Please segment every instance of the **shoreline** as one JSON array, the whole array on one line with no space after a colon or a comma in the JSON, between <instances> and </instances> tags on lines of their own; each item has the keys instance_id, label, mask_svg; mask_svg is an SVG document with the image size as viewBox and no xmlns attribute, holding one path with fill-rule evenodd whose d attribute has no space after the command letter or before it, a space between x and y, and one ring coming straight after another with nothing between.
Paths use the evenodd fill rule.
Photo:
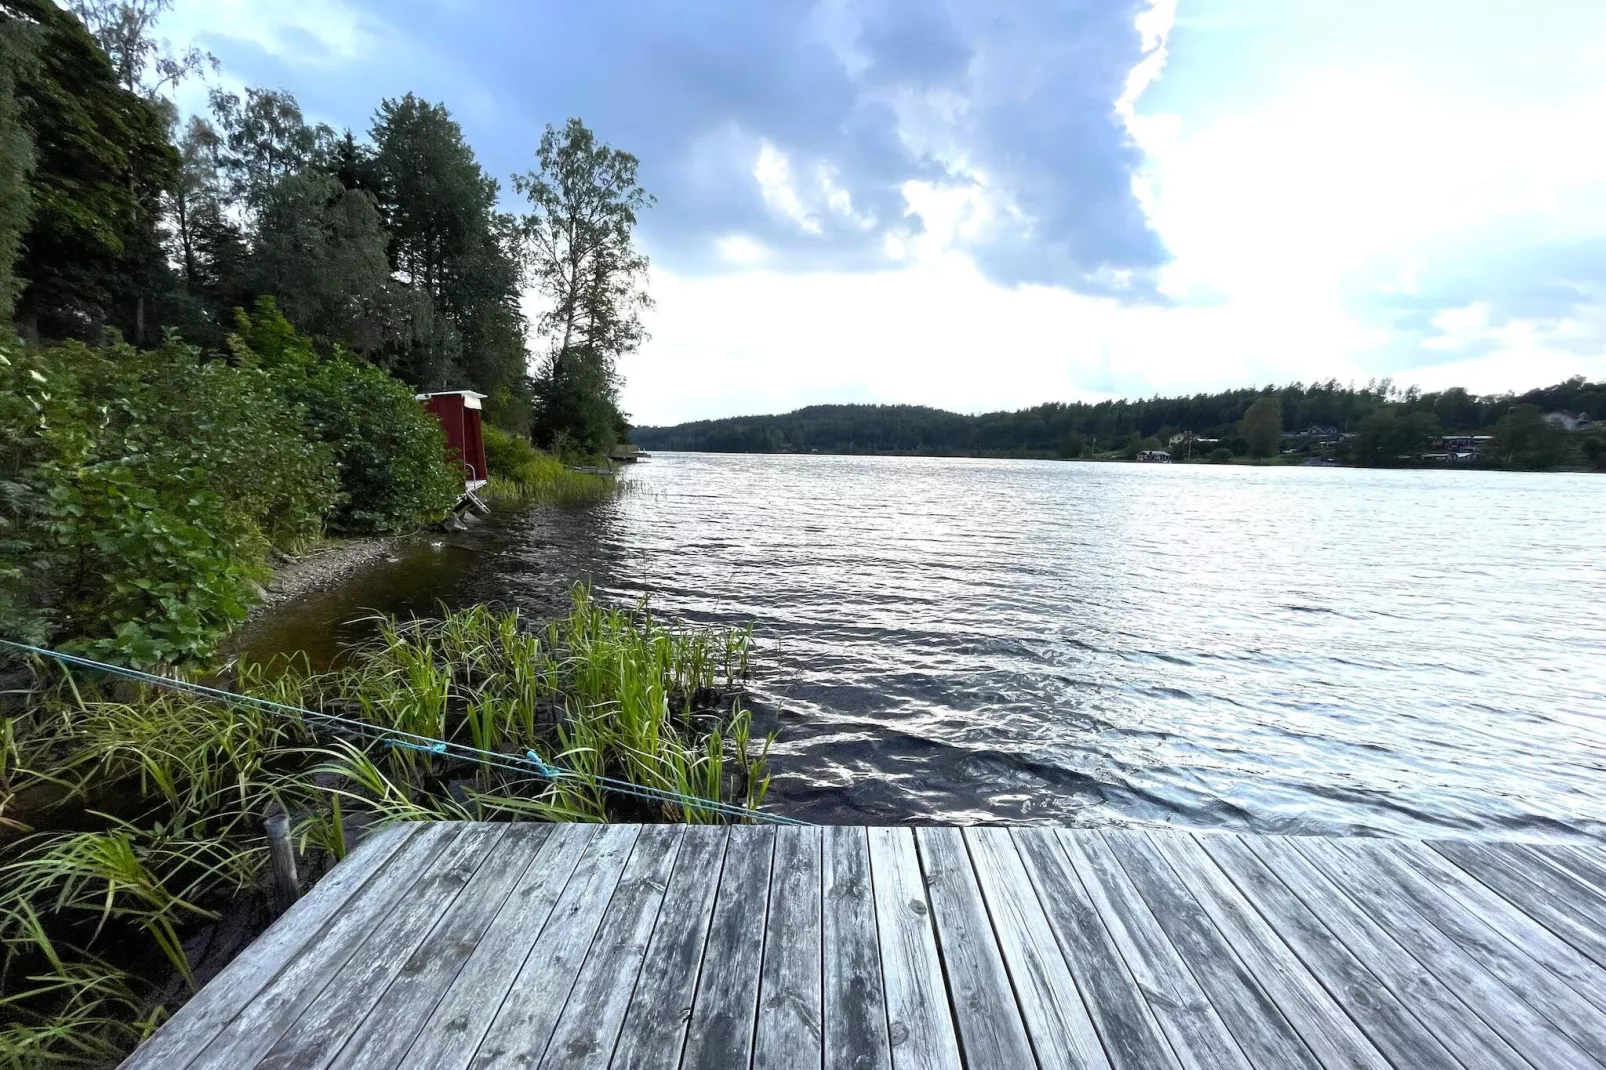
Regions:
<instances>
[{"instance_id":1,"label":"shoreline","mask_svg":"<svg viewBox=\"0 0 1606 1070\"><path fill-rule=\"evenodd\" d=\"M287 557L275 566L273 576L263 588L263 597L249 612L241 626L304 596L329 590L350 580L369 568L394 559L394 550L410 536L372 536L346 539L320 546L293 558Z\"/></svg>"}]
</instances>

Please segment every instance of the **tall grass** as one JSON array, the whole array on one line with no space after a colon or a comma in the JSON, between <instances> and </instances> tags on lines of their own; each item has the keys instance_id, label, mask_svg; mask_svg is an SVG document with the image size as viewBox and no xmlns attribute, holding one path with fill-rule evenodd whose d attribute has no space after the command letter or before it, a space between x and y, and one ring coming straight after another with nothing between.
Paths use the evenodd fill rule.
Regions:
<instances>
[{"instance_id":1,"label":"tall grass","mask_svg":"<svg viewBox=\"0 0 1606 1070\"><path fill-rule=\"evenodd\" d=\"M486 426L483 431L490 476L486 492L493 501L574 507L605 502L629 487L629 482L617 479L614 475L577 471L559 458L535 449L530 443L492 426Z\"/></svg>"},{"instance_id":2,"label":"tall grass","mask_svg":"<svg viewBox=\"0 0 1606 1070\"><path fill-rule=\"evenodd\" d=\"M541 624L479 605L432 621L381 621L375 638L339 669L317 674L300 658L236 666L233 686L241 692L386 728L469 744L492 758L452 759L355 735L336 736L293 716L127 685L104 689L78 677L58 677L0 736L0 1067L112 1063L158 1024L198 979L193 945L222 914L242 911L266 921L264 813L277 808L290 814L305 873L316 875L339 859L364 830L399 819L728 821L695 798L758 807L768 787L767 740L752 739L752 715L740 700L751 659L751 630L682 628L657 620L645 609L605 607L579 586L567 616ZM529 752L577 774L554 781L501 767L495 756ZM687 795L674 803L639 798L607 788L602 777Z\"/></svg>"}]
</instances>

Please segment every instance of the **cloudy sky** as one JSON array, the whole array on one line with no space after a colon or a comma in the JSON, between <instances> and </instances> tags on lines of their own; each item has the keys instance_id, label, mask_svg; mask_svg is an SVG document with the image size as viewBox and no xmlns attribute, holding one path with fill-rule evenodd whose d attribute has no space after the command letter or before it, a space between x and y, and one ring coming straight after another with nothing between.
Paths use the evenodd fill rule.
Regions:
<instances>
[{"instance_id":1,"label":"cloudy sky","mask_svg":"<svg viewBox=\"0 0 1606 1070\"><path fill-rule=\"evenodd\" d=\"M363 131L379 98L414 91L451 108L488 171L503 178L529 167L542 126L575 115L642 160L643 183L659 198L639 234L653 260L651 342L624 362L626 407L641 424L775 410L828 401L901 401L976 411L1063 400L1333 378L1502 391L1606 372L1606 4L1596 0L986 0L432 0L181 0L162 31L216 53L226 82L291 89L312 117Z\"/></svg>"}]
</instances>

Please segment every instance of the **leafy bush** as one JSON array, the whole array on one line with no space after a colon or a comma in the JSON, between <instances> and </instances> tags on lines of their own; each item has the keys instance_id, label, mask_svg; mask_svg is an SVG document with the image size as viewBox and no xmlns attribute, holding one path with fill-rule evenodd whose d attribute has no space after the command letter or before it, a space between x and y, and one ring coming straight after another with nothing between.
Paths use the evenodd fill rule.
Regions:
<instances>
[{"instance_id":1,"label":"leafy bush","mask_svg":"<svg viewBox=\"0 0 1606 1070\"><path fill-rule=\"evenodd\" d=\"M358 534L403 532L446 515L462 491L461 476L448 464L446 439L437 419L423 408L407 385L380 369L340 350L324 358L282 317L271 298L260 299L251 314L237 313L237 332L229 344L237 360L271 366L285 396L303 408L310 431L330 447L338 470L342 497L329 522L331 529Z\"/></svg>"},{"instance_id":2,"label":"leafy bush","mask_svg":"<svg viewBox=\"0 0 1606 1070\"><path fill-rule=\"evenodd\" d=\"M1211 451L1209 458L1213 463L1225 463L1231 461L1232 457L1231 451L1225 447L1218 447Z\"/></svg>"},{"instance_id":3,"label":"leafy bush","mask_svg":"<svg viewBox=\"0 0 1606 1070\"><path fill-rule=\"evenodd\" d=\"M158 350L141 352L120 343L98 350L75 343L11 356L0 372L0 406L24 416L2 439L9 525L0 553L0 608L9 614L0 627L37 638L69 636L77 648L137 665L202 657L245 613L266 573L265 552L270 543L289 544L317 535L338 494L330 452L306 432L299 414L263 370L201 359L199 352L172 338Z\"/></svg>"},{"instance_id":4,"label":"leafy bush","mask_svg":"<svg viewBox=\"0 0 1606 1070\"><path fill-rule=\"evenodd\" d=\"M608 500L624 486L611 476L573 470L556 457L536 449L527 441L492 426L484 426L483 435L490 478L489 494L495 500L560 505L584 505Z\"/></svg>"},{"instance_id":5,"label":"leafy bush","mask_svg":"<svg viewBox=\"0 0 1606 1070\"><path fill-rule=\"evenodd\" d=\"M345 498L329 522L334 529L355 533L396 533L445 516L462 492L462 478L446 463L447 443L439 422L419 404L408 386L374 366L338 356L321 362L288 392L305 406L311 428L333 447Z\"/></svg>"}]
</instances>

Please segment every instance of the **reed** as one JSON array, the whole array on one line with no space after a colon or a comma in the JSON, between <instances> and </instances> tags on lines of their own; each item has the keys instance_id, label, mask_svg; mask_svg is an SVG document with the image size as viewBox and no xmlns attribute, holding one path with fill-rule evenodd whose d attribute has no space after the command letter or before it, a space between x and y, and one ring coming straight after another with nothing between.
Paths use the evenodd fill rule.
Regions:
<instances>
[{"instance_id":1,"label":"reed","mask_svg":"<svg viewBox=\"0 0 1606 1070\"><path fill-rule=\"evenodd\" d=\"M490 477L486 492L492 500L504 503L534 504L570 507L602 503L629 489L631 481L617 479L614 475L576 470L559 457L535 449L529 442L492 427L485 427L485 441ZM607 461L598 461L605 468Z\"/></svg>"}]
</instances>

